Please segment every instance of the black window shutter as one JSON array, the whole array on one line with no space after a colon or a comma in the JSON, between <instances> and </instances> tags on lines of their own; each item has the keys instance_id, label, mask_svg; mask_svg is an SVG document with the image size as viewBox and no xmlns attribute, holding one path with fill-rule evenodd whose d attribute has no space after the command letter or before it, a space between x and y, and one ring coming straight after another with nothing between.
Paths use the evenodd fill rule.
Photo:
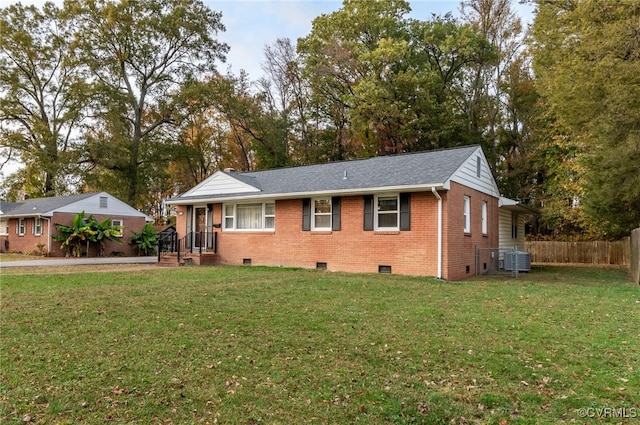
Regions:
<instances>
[{"instance_id":1,"label":"black window shutter","mask_svg":"<svg viewBox=\"0 0 640 425\"><path fill-rule=\"evenodd\" d=\"M373 227L374 222L373 215L373 195L363 195L364 203L364 219L363 230L368 231L372 231L374 226Z\"/></svg>"},{"instance_id":2,"label":"black window shutter","mask_svg":"<svg viewBox=\"0 0 640 425\"><path fill-rule=\"evenodd\" d=\"M341 202L340 204L341 198L339 197L332 197L331 201L332 207L332 230L337 231L341 230Z\"/></svg>"},{"instance_id":3,"label":"black window shutter","mask_svg":"<svg viewBox=\"0 0 640 425\"><path fill-rule=\"evenodd\" d=\"M406 231L410 230L410 193L400 193L400 231Z\"/></svg>"},{"instance_id":4,"label":"black window shutter","mask_svg":"<svg viewBox=\"0 0 640 425\"><path fill-rule=\"evenodd\" d=\"M311 227L311 199L307 198L306 198L302 200L302 230L305 231L309 231Z\"/></svg>"}]
</instances>

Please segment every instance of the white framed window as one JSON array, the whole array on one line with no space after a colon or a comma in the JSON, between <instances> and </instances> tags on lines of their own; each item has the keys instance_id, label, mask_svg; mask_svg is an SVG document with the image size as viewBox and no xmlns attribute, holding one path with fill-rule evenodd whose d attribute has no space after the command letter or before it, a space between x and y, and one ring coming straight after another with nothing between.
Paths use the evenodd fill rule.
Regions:
<instances>
[{"instance_id":1,"label":"white framed window","mask_svg":"<svg viewBox=\"0 0 640 425\"><path fill-rule=\"evenodd\" d=\"M470 209L470 197L465 195L464 200L463 206L464 228L464 233L471 233Z\"/></svg>"},{"instance_id":2,"label":"white framed window","mask_svg":"<svg viewBox=\"0 0 640 425\"><path fill-rule=\"evenodd\" d=\"M377 207L375 217L375 230L399 230L399 196L395 194L393 195L379 195L375 197Z\"/></svg>"},{"instance_id":3,"label":"white framed window","mask_svg":"<svg viewBox=\"0 0 640 425\"><path fill-rule=\"evenodd\" d=\"M273 230L275 227L275 203L270 203L231 204L224 204L224 230L237 230L241 231L262 230Z\"/></svg>"},{"instance_id":4,"label":"white framed window","mask_svg":"<svg viewBox=\"0 0 640 425\"><path fill-rule=\"evenodd\" d=\"M512 230L512 239L518 239L518 225L519 217L518 213L514 212L512 214L512 222L511 226Z\"/></svg>"},{"instance_id":5,"label":"white framed window","mask_svg":"<svg viewBox=\"0 0 640 425\"><path fill-rule=\"evenodd\" d=\"M224 218L224 228L227 229L232 229L234 228L235 218L234 220L235 214L235 205L231 204L229 204L224 206L224 214L223 212Z\"/></svg>"},{"instance_id":6,"label":"white framed window","mask_svg":"<svg viewBox=\"0 0 640 425\"><path fill-rule=\"evenodd\" d=\"M118 226L120 229L119 235L116 237L121 237L123 236L123 232L122 231L124 227L123 220L121 219L112 219L111 222L111 226L114 227Z\"/></svg>"},{"instance_id":7,"label":"white framed window","mask_svg":"<svg viewBox=\"0 0 640 425\"><path fill-rule=\"evenodd\" d=\"M275 203L266 203L264 209L265 213L264 214L264 227L265 229L269 229L271 230L275 228Z\"/></svg>"},{"instance_id":8,"label":"white framed window","mask_svg":"<svg viewBox=\"0 0 640 425\"><path fill-rule=\"evenodd\" d=\"M9 224L8 219L0 219L0 235L8 235L9 233Z\"/></svg>"},{"instance_id":9,"label":"white framed window","mask_svg":"<svg viewBox=\"0 0 640 425\"><path fill-rule=\"evenodd\" d=\"M240 204L236 206L236 230L257 230L262 228L262 204Z\"/></svg>"},{"instance_id":10,"label":"white framed window","mask_svg":"<svg viewBox=\"0 0 640 425\"><path fill-rule=\"evenodd\" d=\"M483 201L482 206L482 234L487 236L488 232L488 216L487 218L488 210L488 205L486 201Z\"/></svg>"},{"instance_id":11,"label":"white framed window","mask_svg":"<svg viewBox=\"0 0 640 425\"><path fill-rule=\"evenodd\" d=\"M17 227L16 231L17 235L23 236L26 232L26 222L24 218L19 218L17 223Z\"/></svg>"},{"instance_id":12,"label":"white framed window","mask_svg":"<svg viewBox=\"0 0 640 425\"><path fill-rule=\"evenodd\" d=\"M42 219L40 218L34 218L32 233L37 236L42 235Z\"/></svg>"},{"instance_id":13,"label":"white framed window","mask_svg":"<svg viewBox=\"0 0 640 425\"><path fill-rule=\"evenodd\" d=\"M312 230L332 230L332 211L331 198L319 198L312 200L313 209L312 220Z\"/></svg>"}]
</instances>

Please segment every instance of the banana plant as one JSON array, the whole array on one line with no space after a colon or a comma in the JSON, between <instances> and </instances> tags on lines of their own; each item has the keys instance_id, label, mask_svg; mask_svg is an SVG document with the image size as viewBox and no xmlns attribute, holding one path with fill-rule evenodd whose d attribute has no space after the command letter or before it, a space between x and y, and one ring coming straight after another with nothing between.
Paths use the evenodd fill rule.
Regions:
<instances>
[{"instance_id":1,"label":"banana plant","mask_svg":"<svg viewBox=\"0 0 640 425\"><path fill-rule=\"evenodd\" d=\"M122 234L122 230L121 226L111 226L111 217L99 223L92 214L88 219L87 224L92 231L92 235L88 236L90 241L96 243L96 252L97 256L104 256L104 245L107 240L112 240L121 243L120 238Z\"/></svg>"},{"instance_id":2,"label":"banana plant","mask_svg":"<svg viewBox=\"0 0 640 425\"><path fill-rule=\"evenodd\" d=\"M67 256L78 257L82 256L82 244L87 241L92 239L95 233L88 224L86 220L84 210L80 213L75 215L71 225L55 224L56 229L60 232L60 235L53 235L53 239L56 241L61 242L61 248L66 250Z\"/></svg>"},{"instance_id":3,"label":"banana plant","mask_svg":"<svg viewBox=\"0 0 640 425\"><path fill-rule=\"evenodd\" d=\"M158 240L158 234L152 227L151 223L147 223L141 232L132 232L132 235L129 240L129 244L133 246L138 253L138 255L153 255L156 251Z\"/></svg>"},{"instance_id":4,"label":"banana plant","mask_svg":"<svg viewBox=\"0 0 640 425\"><path fill-rule=\"evenodd\" d=\"M61 243L61 248L66 250L67 256L78 257L82 256L82 245L88 242L96 244L96 253L99 257L104 255L104 245L107 240L113 240L120 243L119 237L123 234L121 226L111 226L111 217L99 223L93 215L86 219L84 210L80 213L76 214L70 226L61 224L54 224L60 235L53 235L53 239Z\"/></svg>"}]
</instances>

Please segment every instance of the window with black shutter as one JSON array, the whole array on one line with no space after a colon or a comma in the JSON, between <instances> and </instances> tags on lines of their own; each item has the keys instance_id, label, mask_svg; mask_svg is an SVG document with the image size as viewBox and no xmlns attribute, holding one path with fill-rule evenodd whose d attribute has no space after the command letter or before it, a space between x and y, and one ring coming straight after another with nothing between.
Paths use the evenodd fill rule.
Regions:
<instances>
[{"instance_id":1,"label":"window with black shutter","mask_svg":"<svg viewBox=\"0 0 640 425\"><path fill-rule=\"evenodd\" d=\"M337 231L341 230L341 197L332 197L331 201L332 209L332 230Z\"/></svg>"},{"instance_id":2,"label":"window with black shutter","mask_svg":"<svg viewBox=\"0 0 640 425\"><path fill-rule=\"evenodd\" d=\"M302 230L305 231L309 231L311 228L311 199L307 198L302 200Z\"/></svg>"},{"instance_id":3,"label":"window with black shutter","mask_svg":"<svg viewBox=\"0 0 640 425\"><path fill-rule=\"evenodd\" d=\"M410 193L400 193L400 224L399 229L402 231L406 231L410 230Z\"/></svg>"},{"instance_id":4,"label":"window with black shutter","mask_svg":"<svg viewBox=\"0 0 640 425\"><path fill-rule=\"evenodd\" d=\"M373 195L363 195L364 205L364 214L363 231L372 231L374 227L373 203Z\"/></svg>"}]
</instances>

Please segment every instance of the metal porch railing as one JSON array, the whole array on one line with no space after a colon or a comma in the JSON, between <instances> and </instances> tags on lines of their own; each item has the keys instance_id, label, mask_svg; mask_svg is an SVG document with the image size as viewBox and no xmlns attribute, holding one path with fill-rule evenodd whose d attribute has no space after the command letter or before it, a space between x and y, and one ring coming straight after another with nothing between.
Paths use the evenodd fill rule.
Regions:
<instances>
[{"instance_id":1,"label":"metal porch railing","mask_svg":"<svg viewBox=\"0 0 640 425\"><path fill-rule=\"evenodd\" d=\"M163 255L170 253L176 253L178 264L182 257L188 253L199 253L208 252L217 253L217 232L189 232L183 238L178 238L176 233L165 236L159 239L158 244L158 263Z\"/></svg>"}]
</instances>

